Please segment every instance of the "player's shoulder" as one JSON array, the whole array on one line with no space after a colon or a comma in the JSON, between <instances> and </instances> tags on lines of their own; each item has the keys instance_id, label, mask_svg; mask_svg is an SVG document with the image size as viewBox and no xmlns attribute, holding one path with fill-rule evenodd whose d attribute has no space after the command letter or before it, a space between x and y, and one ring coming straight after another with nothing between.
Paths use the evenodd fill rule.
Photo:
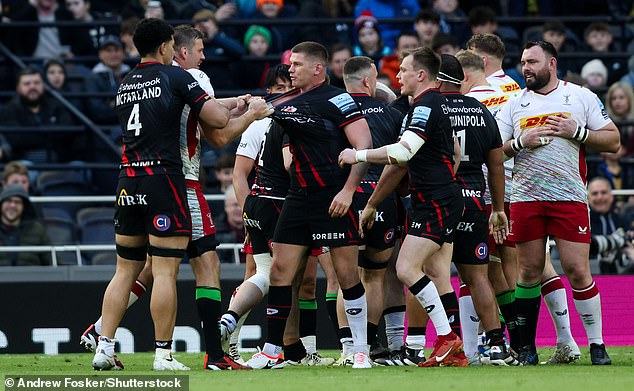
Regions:
<instances>
[{"instance_id":1,"label":"player's shoulder","mask_svg":"<svg viewBox=\"0 0 634 391\"><path fill-rule=\"evenodd\" d=\"M195 68L191 68L186 70L191 76L198 81L202 81L209 80L209 76L203 71L199 69Z\"/></svg>"},{"instance_id":2,"label":"player's shoulder","mask_svg":"<svg viewBox=\"0 0 634 391\"><path fill-rule=\"evenodd\" d=\"M583 98L598 99L598 96L592 91L586 87L573 83L566 81L560 81L563 93L568 94L573 94L579 96Z\"/></svg>"}]
</instances>

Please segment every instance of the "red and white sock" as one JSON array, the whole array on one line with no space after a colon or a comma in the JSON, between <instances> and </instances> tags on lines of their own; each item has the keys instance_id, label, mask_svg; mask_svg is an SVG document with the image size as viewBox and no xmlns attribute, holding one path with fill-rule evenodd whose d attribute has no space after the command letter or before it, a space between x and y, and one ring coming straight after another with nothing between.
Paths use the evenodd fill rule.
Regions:
<instances>
[{"instance_id":1,"label":"red and white sock","mask_svg":"<svg viewBox=\"0 0 634 391\"><path fill-rule=\"evenodd\" d=\"M541 289L541 293L547 306L554 323L557 336L557 343L564 343L573 339L571 332L566 290L559 276L556 276L542 282Z\"/></svg>"},{"instance_id":2,"label":"red and white sock","mask_svg":"<svg viewBox=\"0 0 634 391\"><path fill-rule=\"evenodd\" d=\"M594 281L588 286L581 289L573 289L573 297L576 308L582 320L590 344L603 344L602 331L602 314L599 290Z\"/></svg>"}]
</instances>

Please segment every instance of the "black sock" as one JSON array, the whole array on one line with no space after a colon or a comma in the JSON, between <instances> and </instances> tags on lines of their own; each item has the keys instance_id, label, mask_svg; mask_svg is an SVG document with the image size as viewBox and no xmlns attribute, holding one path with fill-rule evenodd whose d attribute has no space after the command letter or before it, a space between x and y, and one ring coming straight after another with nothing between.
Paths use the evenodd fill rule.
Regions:
<instances>
[{"instance_id":1,"label":"black sock","mask_svg":"<svg viewBox=\"0 0 634 391\"><path fill-rule=\"evenodd\" d=\"M515 299L517 322L517 326L520 336L520 346L535 346L535 341L538 318L541 301L541 281L534 284L526 284L517 283L515 294Z\"/></svg>"},{"instance_id":2,"label":"black sock","mask_svg":"<svg viewBox=\"0 0 634 391\"><path fill-rule=\"evenodd\" d=\"M486 344L491 347L494 346L500 346L504 345L504 340L503 333L501 328L497 328L499 329L494 329L486 332Z\"/></svg>"},{"instance_id":3,"label":"black sock","mask_svg":"<svg viewBox=\"0 0 634 391\"><path fill-rule=\"evenodd\" d=\"M165 341L161 341L155 340L155 349L161 348L162 349L167 349L171 350L172 348L172 340Z\"/></svg>"},{"instance_id":4,"label":"black sock","mask_svg":"<svg viewBox=\"0 0 634 391\"><path fill-rule=\"evenodd\" d=\"M348 338L352 338L352 335L350 327L346 326L345 327L341 327L338 331L338 335L339 339Z\"/></svg>"},{"instance_id":5,"label":"black sock","mask_svg":"<svg viewBox=\"0 0 634 391\"><path fill-rule=\"evenodd\" d=\"M307 353L304 346L300 339L298 341L290 345L284 346L284 359L293 361L298 362L305 357Z\"/></svg>"},{"instance_id":6,"label":"black sock","mask_svg":"<svg viewBox=\"0 0 634 391\"><path fill-rule=\"evenodd\" d=\"M367 322L367 341L368 345L372 346L377 340L378 325L376 325L370 322Z\"/></svg>"},{"instance_id":7,"label":"black sock","mask_svg":"<svg viewBox=\"0 0 634 391\"><path fill-rule=\"evenodd\" d=\"M312 299L299 299L300 316L299 329L300 337L311 336L316 336L317 309L317 303L315 298Z\"/></svg>"},{"instance_id":8,"label":"black sock","mask_svg":"<svg viewBox=\"0 0 634 391\"><path fill-rule=\"evenodd\" d=\"M268 334L267 342L276 346L283 347L283 337L285 328L292 304L292 285L286 286L272 286L269 288L267 312Z\"/></svg>"},{"instance_id":9,"label":"black sock","mask_svg":"<svg viewBox=\"0 0 634 391\"><path fill-rule=\"evenodd\" d=\"M339 327L338 323L337 310L336 308L337 304L337 292L333 293L326 293L325 302L326 300L326 306L327 312L335 333L335 335L338 335Z\"/></svg>"},{"instance_id":10,"label":"black sock","mask_svg":"<svg viewBox=\"0 0 634 391\"><path fill-rule=\"evenodd\" d=\"M221 291L217 288L202 286L196 287L196 303L199 316L202 324L202 328L205 344L205 351L210 359L215 360L225 356L221 346L220 337L220 330L218 326L218 320L221 314Z\"/></svg>"},{"instance_id":11,"label":"black sock","mask_svg":"<svg viewBox=\"0 0 634 391\"><path fill-rule=\"evenodd\" d=\"M450 326L452 330L457 336L461 336L461 329L460 322L458 301L455 292L451 290L451 292L441 295L440 298L446 313Z\"/></svg>"},{"instance_id":12,"label":"black sock","mask_svg":"<svg viewBox=\"0 0 634 391\"><path fill-rule=\"evenodd\" d=\"M514 291L508 290L496 295L497 302L505 322L506 328L508 331L510 341L509 342L513 350L518 351L521 346L520 343L520 337L517 325L517 316L515 312L515 298Z\"/></svg>"}]
</instances>

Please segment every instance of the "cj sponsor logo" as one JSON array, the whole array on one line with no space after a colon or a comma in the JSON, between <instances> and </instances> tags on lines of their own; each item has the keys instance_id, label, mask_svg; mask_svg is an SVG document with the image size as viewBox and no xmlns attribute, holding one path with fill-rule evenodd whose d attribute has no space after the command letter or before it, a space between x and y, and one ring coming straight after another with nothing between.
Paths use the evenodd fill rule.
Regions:
<instances>
[{"instance_id":1,"label":"cj sponsor logo","mask_svg":"<svg viewBox=\"0 0 634 391\"><path fill-rule=\"evenodd\" d=\"M170 227L171 226L171 222L170 218L166 215L155 215L153 219L153 224L156 229L161 232L167 231Z\"/></svg>"},{"instance_id":2,"label":"cj sponsor logo","mask_svg":"<svg viewBox=\"0 0 634 391\"><path fill-rule=\"evenodd\" d=\"M483 243L478 244L475 249L475 254L478 259L483 260L487 258L488 256L488 244L483 242Z\"/></svg>"}]
</instances>

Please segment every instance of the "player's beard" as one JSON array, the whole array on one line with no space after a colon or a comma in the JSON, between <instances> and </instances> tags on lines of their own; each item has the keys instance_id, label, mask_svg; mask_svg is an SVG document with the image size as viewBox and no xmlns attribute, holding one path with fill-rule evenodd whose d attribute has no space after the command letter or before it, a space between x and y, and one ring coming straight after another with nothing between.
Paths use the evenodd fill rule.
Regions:
<instances>
[{"instance_id":1,"label":"player's beard","mask_svg":"<svg viewBox=\"0 0 634 391\"><path fill-rule=\"evenodd\" d=\"M527 88L531 90L536 91L540 90L547 85L550 81L550 73L548 67L544 67L536 73L530 75L534 77L530 80L526 79L526 73L524 76L526 83Z\"/></svg>"}]
</instances>

